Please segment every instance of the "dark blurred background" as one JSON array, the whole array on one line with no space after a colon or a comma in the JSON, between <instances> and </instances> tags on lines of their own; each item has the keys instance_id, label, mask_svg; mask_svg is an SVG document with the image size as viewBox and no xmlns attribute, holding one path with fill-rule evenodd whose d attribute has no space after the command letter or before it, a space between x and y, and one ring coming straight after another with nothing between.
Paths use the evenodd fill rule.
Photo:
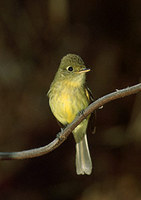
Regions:
<instances>
[{"instance_id":1,"label":"dark blurred background","mask_svg":"<svg viewBox=\"0 0 141 200\"><path fill-rule=\"evenodd\" d=\"M48 101L46 94L62 57L68 53L76 53L82 57L86 65L92 69L87 75L88 84L92 91L96 99L117 89L123 88L138 83L141 77L141 5L141 1L137 0L102 1L96 0L80 1L82 0L42 0L38 1L26 0L6 0L0 2L0 151L18 151L42 146L52 141L60 130L49 108ZM0 161L0 200L23 200L27 199L34 200L67 200L71 199L84 200L137 200L141 199L141 95L138 94L114 101L105 105L103 109L97 111L97 131L95 135L89 134L89 142L94 168L91 176L77 176L75 170L75 143L72 135L58 148L49 154L41 157L27 160L13 161Z\"/></svg>"}]
</instances>

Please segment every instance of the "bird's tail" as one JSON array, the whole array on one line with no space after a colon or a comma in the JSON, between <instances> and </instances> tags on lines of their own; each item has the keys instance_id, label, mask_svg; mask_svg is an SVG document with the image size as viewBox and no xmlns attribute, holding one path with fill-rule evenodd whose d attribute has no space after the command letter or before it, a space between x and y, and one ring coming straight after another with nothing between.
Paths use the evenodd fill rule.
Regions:
<instances>
[{"instance_id":1,"label":"bird's tail","mask_svg":"<svg viewBox=\"0 0 141 200\"><path fill-rule=\"evenodd\" d=\"M90 175L92 171L92 163L90 155L89 150L87 139L87 135L85 134L82 140L78 143L76 143L76 171L78 175L81 174L83 175L84 174Z\"/></svg>"}]
</instances>

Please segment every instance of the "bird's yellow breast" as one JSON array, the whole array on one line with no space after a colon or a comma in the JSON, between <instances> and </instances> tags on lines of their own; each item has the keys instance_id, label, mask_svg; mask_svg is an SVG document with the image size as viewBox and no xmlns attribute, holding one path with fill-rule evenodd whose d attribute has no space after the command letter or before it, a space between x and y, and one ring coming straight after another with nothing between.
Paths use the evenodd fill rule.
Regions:
<instances>
[{"instance_id":1,"label":"bird's yellow breast","mask_svg":"<svg viewBox=\"0 0 141 200\"><path fill-rule=\"evenodd\" d=\"M86 93L86 89L83 87L78 87L78 84L76 83L72 83L68 85L68 82L64 82L63 85L57 86L56 90L52 91L53 94L49 100L49 103L52 111L54 115L57 119L60 122L64 125L71 123L75 118L77 114L88 106L89 102L88 93Z\"/></svg>"}]
</instances>

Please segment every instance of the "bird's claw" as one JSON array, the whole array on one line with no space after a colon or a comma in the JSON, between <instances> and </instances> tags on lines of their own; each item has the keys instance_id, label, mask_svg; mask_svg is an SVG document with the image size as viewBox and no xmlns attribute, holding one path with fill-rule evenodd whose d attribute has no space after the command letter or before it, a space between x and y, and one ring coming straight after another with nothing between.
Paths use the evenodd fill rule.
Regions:
<instances>
[{"instance_id":1,"label":"bird's claw","mask_svg":"<svg viewBox=\"0 0 141 200\"><path fill-rule=\"evenodd\" d=\"M56 136L59 140L63 140L64 138L63 134L64 128L61 128L61 130Z\"/></svg>"}]
</instances>

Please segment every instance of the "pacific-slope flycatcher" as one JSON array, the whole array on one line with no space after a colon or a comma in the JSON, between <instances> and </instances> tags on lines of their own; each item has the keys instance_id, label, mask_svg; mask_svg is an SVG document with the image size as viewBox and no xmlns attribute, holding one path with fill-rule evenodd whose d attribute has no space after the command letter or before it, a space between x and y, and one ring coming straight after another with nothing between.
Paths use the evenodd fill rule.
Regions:
<instances>
[{"instance_id":1,"label":"pacific-slope flycatcher","mask_svg":"<svg viewBox=\"0 0 141 200\"><path fill-rule=\"evenodd\" d=\"M85 65L82 59L78 55L72 54L68 54L62 58L60 65L53 81L48 92L49 102L50 107L54 115L59 122L64 126L66 126L72 122L78 114L82 111L93 101L91 93L89 89L87 88L85 79L86 77L86 72L91 71ZM86 132L87 127L90 116L89 116L81 122L73 131L74 138L76 143L76 170L77 174L86 174L90 175L92 171L92 163L89 151Z\"/></svg>"}]
</instances>

